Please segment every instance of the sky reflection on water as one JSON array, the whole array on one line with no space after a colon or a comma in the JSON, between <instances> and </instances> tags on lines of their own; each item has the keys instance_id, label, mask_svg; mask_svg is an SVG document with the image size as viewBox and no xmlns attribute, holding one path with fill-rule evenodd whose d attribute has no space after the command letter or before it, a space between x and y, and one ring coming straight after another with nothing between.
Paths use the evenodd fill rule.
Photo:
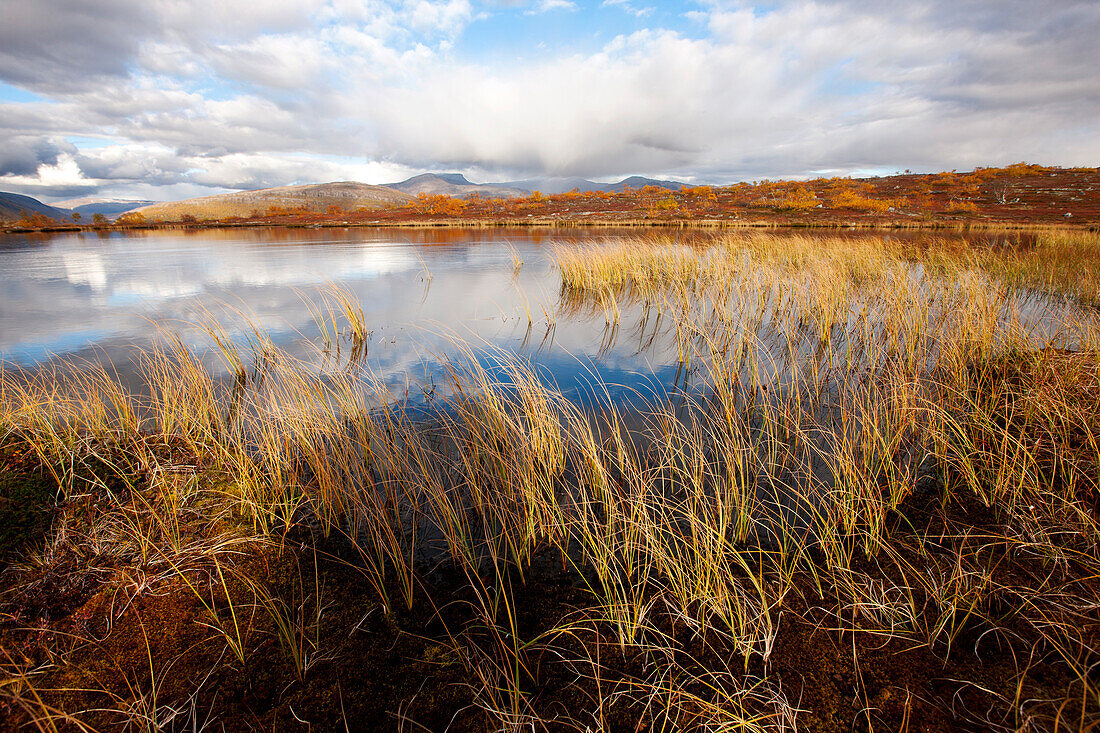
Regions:
<instances>
[{"instance_id":1,"label":"sky reflection on water","mask_svg":"<svg viewBox=\"0 0 1100 733\"><path fill-rule=\"evenodd\" d=\"M559 312L559 281L550 259L551 247L608 236L609 232L510 230L251 229L118 233L70 233L48 236L0 236L0 357L26 368L58 358L107 358L124 372L134 347L147 344L155 325L174 330L214 368L223 368L197 323L212 316L241 340L246 313L271 336L276 345L299 357L314 359L321 335L314 316L320 288L340 283L362 304L367 328L372 330L363 365L397 392L432 379L461 344L520 353L537 366L541 375L568 395L592 392L595 382L611 385L609 389L653 398L676 379L676 345L658 338L640 350L640 339L620 338L608 346L603 315ZM623 324L633 323L641 314L623 305Z\"/></svg>"},{"instance_id":2,"label":"sky reflection on water","mask_svg":"<svg viewBox=\"0 0 1100 733\"><path fill-rule=\"evenodd\" d=\"M316 317L326 289L338 284L361 304L368 336L360 366L391 391L412 401L426 399L434 384L446 383L447 362L471 353L485 366L502 355L517 354L534 367L538 376L568 397L657 402L690 379L670 322L625 299L616 303L621 319L611 328L602 307L560 302L560 279L552 261L552 250L624 234L613 230L467 229L269 229L81 233L0 236L0 360L21 367L84 358L110 361L123 379L133 378L135 348L147 346L159 327L176 332L216 375L228 371L202 322L217 321L240 346L247 343L249 322L263 330L277 347L322 369L335 366L320 350L324 342ZM1039 324L1050 317L1045 299L1023 309ZM681 235L696 239L710 235L696 232Z\"/></svg>"}]
</instances>

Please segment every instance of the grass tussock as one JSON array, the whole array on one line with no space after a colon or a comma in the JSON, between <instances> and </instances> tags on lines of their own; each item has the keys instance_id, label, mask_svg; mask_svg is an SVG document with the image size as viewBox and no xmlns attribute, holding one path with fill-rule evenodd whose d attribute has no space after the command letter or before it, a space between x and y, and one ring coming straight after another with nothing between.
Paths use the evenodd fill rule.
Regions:
<instances>
[{"instance_id":1,"label":"grass tussock","mask_svg":"<svg viewBox=\"0 0 1100 733\"><path fill-rule=\"evenodd\" d=\"M937 244L917 249L879 238L729 237L709 246L682 246L671 240L620 241L558 252L564 310L592 304L611 322L639 301L669 320L690 377L676 401L588 409L567 399L520 359L468 350L451 362L447 384L434 385L428 409L410 404L358 369L294 360L255 330L243 352L215 326L208 327L233 377L218 377L172 335L140 354L142 384L131 389L97 363L0 375L0 422L10 475L46 475L58 492L50 531L5 570L1 714L14 725L172 728L248 720L352 727L372 710L383 728L587 730L812 730L891 729L1086 730L1100 725L1096 613L1100 597L1100 394L1095 281L1086 266L1100 245L1095 235L1042 233L1024 248ZM333 290L316 317L327 347L365 334L362 312L343 291Z\"/></svg>"}]
</instances>

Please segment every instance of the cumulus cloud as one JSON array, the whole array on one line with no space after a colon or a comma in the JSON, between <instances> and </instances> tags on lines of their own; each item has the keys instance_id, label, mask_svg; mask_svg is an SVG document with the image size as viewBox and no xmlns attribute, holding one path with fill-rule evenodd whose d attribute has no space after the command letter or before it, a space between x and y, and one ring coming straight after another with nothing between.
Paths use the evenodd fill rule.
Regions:
<instances>
[{"instance_id":1,"label":"cumulus cloud","mask_svg":"<svg viewBox=\"0 0 1100 733\"><path fill-rule=\"evenodd\" d=\"M444 0L440 2L432 2L428 0L415 0L407 5L407 15L411 28L417 31L432 34L441 32L450 35L454 35L461 31L470 20L473 14L472 6L468 0Z\"/></svg>"},{"instance_id":2,"label":"cumulus cloud","mask_svg":"<svg viewBox=\"0 0 1100 733\"><path fill-rule=\"evenodd\" d=\"M65 91L79 89L105 77L124 77L127 73L127 62L137 51L143 39L156 32L157 18L146 0L37 0L33 2L5 2L4 19L0 26L0 77L8 81L46 91Z\"/></svg>"},{"instance_id":3,"label":"cumulus cloud","mask_svg":"<svg viewBox=\"0 0 1100 733\"><path fill-rule=\"evenodd\" d=\"M26 135L17 135L0 141L0 176L34 176L40 167L56 165L63 154L75 152L75 147L63 140L51 138Z\"/></svg>"},{"instance_id":4,"label":"cumulus cloud","mask_svg":"<svg viewBox=\"0 0 1100 733\"><path fill-rule=\"evenodd\" d=\"M208 52L208 59L213 69L219 76L253 84L290 90L307 88L319 78L330 64L324 45L316 39L304 39L292 34L260 36L243 44L225 44L211 47Z\"/></svg>"},{"instance_id":5,"label":"cumulus cloud","mask_svg":"<svg viewBox=\"0 0 1100 733\"><path fill-rule=\"evenodd\" d=\"M599 52L503 71L470 66L439 69L397 94L399 103L375 114L382 147L402 151L417 165L486 163L505 169L546 170L560 174L611 175L633 171L673 171L712 177L768 175L883 167L952 167L1042 157L1050 162L1087 163L1100 157L1096 118L1100 99L1099 54L1091 39L1100 26L1100 5L1060 1L1040 8L1028 3L932 2L899 4L855 2L789 3L765 13L740 4L712 6L698 15L710 32L704 39L689 39L678 33L645 31L617 38ZM435 129L432 120L449 119L444 129Z\"/></svg>"},{"instance_id":6,"label":"cumulus cloud","mask_svg":"<svg viewBox=\"0 0 1100 733\"><path fill-rule=\"evenodd\" d=\"M1099 3L1073 0L781 0L763 5L707 0L671 24L621 34L595 47L580 46L510 65L458 51L465 30L498 14L570 10L554 17L583 24L585 13L633 14L657 23L647 5L620 0L582 9L569 0L472 4L471 0L257 0L246 5L207 0L184 2L140 0L42 0L9 8L0 31L0 79L44 96L46 101L0 102L0 186L28 192L99 186L112 192L244 188L353 177L380 183L408 172L445 168L503 177L545 173L610 177L639 173L713 180L880 169L942 169L1028 160L1095 165L1100 156ZM102 138L108 145L77 151L65 138Z\"/></svg>"},{"instance_id":7,"label":"cumulus cloud","mask_svg":"<svg viewBox=\"0 0 1100 733\"><path fill-rule=\"evenodd\" d=\"M52 163L43 163L38 166L32 175L22 174L10 174L0 176L0 190L14 191L34 195L44 195L55 199L72 197L93 192L99 189L98 182L87 178L73 156L64 152Z\"/></svg>"},{"instance_id":8,"label":"cumulus cloud","mask_svg":"<svg viewBox=\"0 0 1100 733\"><path fill-rule=\"evenodd\" d=\"M400 180L416 172L404 166L380 162L356 162L320 160L310 156L255 153L232 153L224 150L174 149L157 145L127 144L82 151L71 148L57 154L53 161L24 166L21 172L0 173L0 189L59 199L96 191L143 198L160 190L166 199L191 197L232 190L246 190L320 181L353 180Z\"/></svg>"}]
</instances>

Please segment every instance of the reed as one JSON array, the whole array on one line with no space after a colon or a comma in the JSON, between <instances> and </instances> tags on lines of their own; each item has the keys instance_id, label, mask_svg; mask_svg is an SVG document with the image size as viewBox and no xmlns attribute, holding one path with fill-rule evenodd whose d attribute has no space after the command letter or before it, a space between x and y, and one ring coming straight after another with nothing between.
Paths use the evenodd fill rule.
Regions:
<instances>
[{"instance_id":1,"label":"reed","mask_svg":"<svg viewBox=\"0 0 1100 733\"><path fill-rule=\"evenodd\" d=\"M1098 603L1100 459L1100 329L1091 264L1099 245L1096 235L1051 231L1014 244L906 246L877 237L854 238L727 233L691 246L666 238L632 238L554 252L563 282L558 317L587 313L610 329L640 311L639 337L674 342L685 374L680 402L590 408L570 401L522 360L502 350L459 347L432 391L434 410L419 412L362 369L325 369L281 351L246 317L244 341L216 323L204 329L234 378L220 379L171 332L139 355L142 388L128 391L106 365L87 362L36 373L0 370L0 423L5 443L26 446L55 480L63 498L100 497L96 510L62 515L46 544L11 571L31 577L85 547L145 574L130 581L134 595L183 581L238 664L245 665L256 616L266 617L302 686L324 653L325 610L317 548L334 542L363 576L387 615L430 605L467 670L481 710L507 729L547 725L536 688L543 657L569 662L593 692L591 714L557 721L577 728L606 725L607 710L620 703L653 725L732 730L792 730L805 711L787 701L768 671L791 624L815 624L849 643L867 722L871 705L854 650L858 634L925 650L947 663L994 640L1011 654L1069 670L1076 686L1050 710L1032 699L1036 661L1028 661L994 705L1007 721L1042 720L1050 730L1095 727L1100 716L1090 615ZM574 617L535 631L525 628L522 599L539 580L536 559L550 557L588 599ZM286 599L236 560L278 546L290 552L296 542L315 562L312 587L300 576ZM366 342L363 311L346 290L333 289L316 315L328 342ZM47 696L36 702L23 678L12 677L7 694L35 720L63 720ZM441 600L431 574L444 566L462 580L461 602ZM699 659L684 651L676 629L718 651ZM606 661L633 655L648 661L640 676ZM251 605L237 599L233 584L249 589Z\"/></svg>"}]
</instances>

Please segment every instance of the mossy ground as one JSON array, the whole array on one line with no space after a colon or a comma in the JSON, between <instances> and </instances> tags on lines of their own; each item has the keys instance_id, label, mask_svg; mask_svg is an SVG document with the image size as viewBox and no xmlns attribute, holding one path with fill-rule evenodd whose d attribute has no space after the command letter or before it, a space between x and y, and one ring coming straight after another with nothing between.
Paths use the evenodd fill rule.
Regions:
<instances>
[{"instance_id":1,"label":"mossy ground","mask_svg":"<svg viewBox=\"0 0 1100 733\"><path fill-rule=\"evenodd\" d=\"M476 684L463 658L467 645L491 645L465 604L462 580L441 572L428 600L388 614L355 569L336 557L318 555L323 606L315 661L301 681L264 612L245 608L252 600L242 585L230 586L242 611L246 654L243 664L228 654L202 602L178 579L147 593L119 587L100 587L60 608L6 608L0 642L8 656L45 671L34 679L51 707L67 711L102 711L80 715L81 722L107 731L136 718L167 729L206 721L233 730L406 730L411 729L474 731L491 729L491 719L477 705ZM1039 643L1032 628L1006 614L995 625L976 619L957 636L951 652L863 630L860 618L836 618L828 598L816 599L807 577L804 597L792 597L785 607L777 643L766 665L754 657L748 664L717 635L707 635L670 618L661 626L676 651L671 659L617 644L613 630L597 622L539 653L523 685L550 731L556 718L582 721L597 699L674 663L712 669L742 668L751 676L778 680L800 710L800 731L899 730L909 720L910 730L977 730L986 711L1021 693L1035 700L1063 701L1075 682L1074 673L1041 648L1025 679L1020 677L1020 649ZM514 587L522 638L583 620L588 597L575 578L549 561ZM899 544L913 533L980 531L994 520L982 506L939 508L936 495L910 499L894 519ZM312 573L313 554L290 547L250 557L246 572L265 577L276 595L300 600L299 572ZM622 705L612 705L602 724L608 731L656 730L667 724L658 712L624 696ZM1003 564L999 581L1009 588L1045 577L1041 561ZM583 661L598 646L603 671L600 685L586 675ZM5 726L29 721L28 713L8 705L0 711ZM1087 634L1100 643L1100 622Z\"/></svg>"},{"instance_id":2,"label":"mossy ground","mask_svg":"<svg viewBox=\"0 0 1100 733\"><path fill-rule=\"evenodd\" d=\"M231 578L198 594L184 579L150 563L113 564L90 543L49 572L20 565L28 553L56 541L60 525L79 535L82 519L96 514L83 506L56 506L57 488L31 455L9 444L0 471L0 648L7 673L0 705L0 729L40 725L77 730L74 720L96 729L351 730L487 731L500 723L486 711L483 685L472 672L479 659L491 659L495 640L480 623L468 582L461 572L445 564L427 573L411 609L395 601L388 611L340 542L297 528L274 541L244 545L233 555ZM1005 516L966 493L947 492L943 480L927 482L888 517L892 562L878 556L856 562L854 571L914 588L904 569L932 576L966 560L988 576L976 600L981 612L936 619L952 632L930 639L883 634L881 621L864 618L837 590L801 574L783 604L775 646L766 660L755 655L746 661L726 636L699 629L672 614L658 617L657 629L666 641L664 651L619 643L612 627L590 614L591 599L581 578L550 553L539 553L523 577L510 575L519 639L532 642L520 683L544 729L663 730L690 728L690 719L666 720L660 700L626 694L637 682L668 674L698 674L695 693L706 695L706 673L718 672L777 683L796 709L799 730L985 730L991 719L1005 728L1072 729L1085 718L1080 680L1043 626L1032 599L1047 592L1100 600L1100 579L1084 565L1053 560L1011 536ZM1037 423L1022 403L1027 395L1055 387L1079 393L1082 424L1093 425L1097 414L1095 364L1065 353L1006 360L995 370L1004 420L1031 431ZM268 612L244 577L262 585L300 625L307 669L299 673ZM1083 649L1100 646L1100 618L1076 622ZM239 630L243 659L235 657L218 628ZM1085 433L1061 431L1077 442L1084 461L1090 455ZM1040 449L1050 436L1034 434ZM605 700L600 718L591 713Z\"/></svg>"},{"instance_id":3,"label":"mossy ground","mask_svg":"<svg viewBox=\"0 0 1100 733\"><path fill-rule=\"evenodd\" d=\"M6 566L10 559L36 542L40 542L48 528L57 487L46 474L35 469L36 460L25 451L12 446L0 448L0 497L0 569Z\"/></svg>"}]
</instances>

